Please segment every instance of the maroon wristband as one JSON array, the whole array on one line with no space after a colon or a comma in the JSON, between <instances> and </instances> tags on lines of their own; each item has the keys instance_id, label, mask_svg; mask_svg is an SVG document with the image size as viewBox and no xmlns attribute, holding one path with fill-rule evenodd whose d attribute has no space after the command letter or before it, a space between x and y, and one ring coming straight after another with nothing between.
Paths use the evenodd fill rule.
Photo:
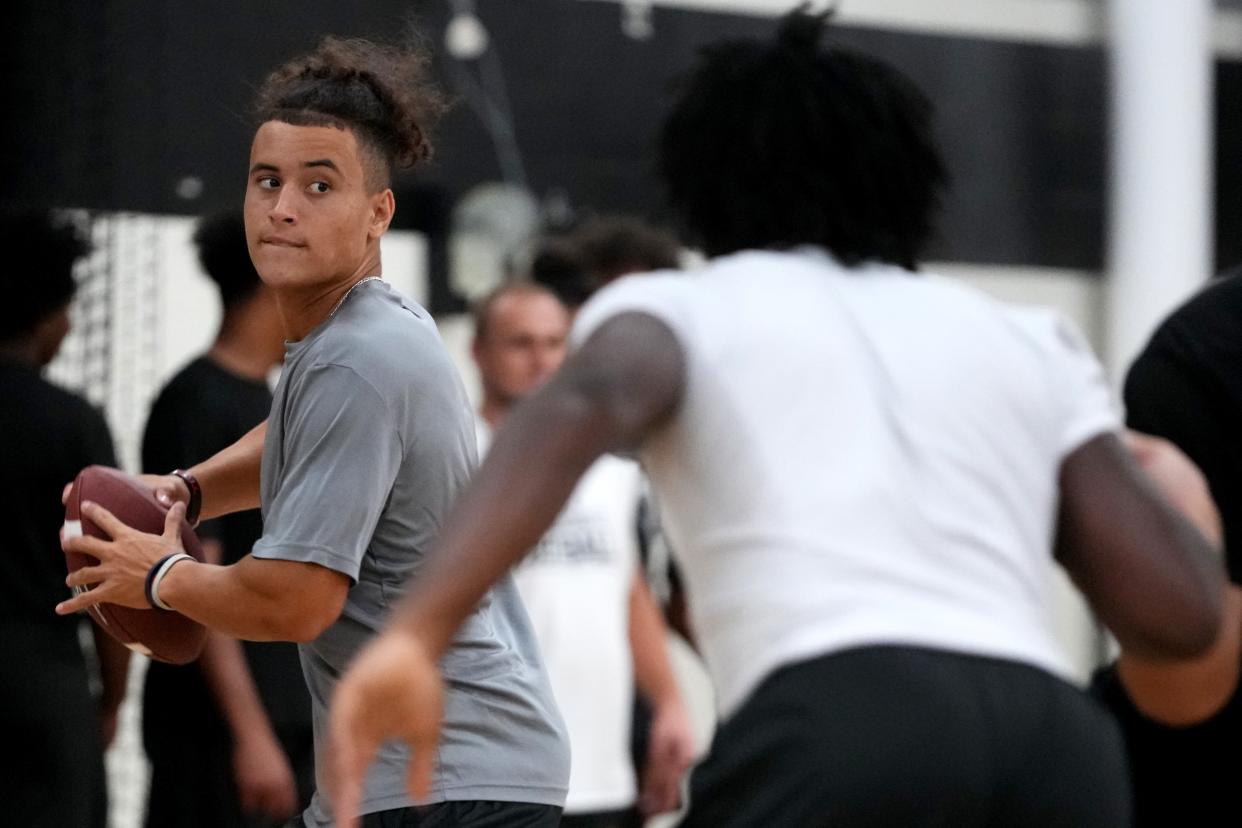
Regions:
<instances>
[{"instance_id":1,"label":"maroon wristband","mask_svg":"<svg viewBox=\"0 0 1242 828\"><path fill-rule=\"evenodd\" d=\"M201 487L195 476L187 470L177 469L170 473L182 480L187 486L189 493L189 499L186 510L185 518L192 527L197 525L202 503L202 492Z\"/></svg>"}]
</instances>

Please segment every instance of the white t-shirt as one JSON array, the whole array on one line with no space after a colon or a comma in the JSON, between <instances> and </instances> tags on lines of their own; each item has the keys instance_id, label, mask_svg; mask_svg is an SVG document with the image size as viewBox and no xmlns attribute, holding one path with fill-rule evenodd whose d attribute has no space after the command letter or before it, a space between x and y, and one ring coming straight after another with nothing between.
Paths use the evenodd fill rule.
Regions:
<instances>
[{"instance_id":1,"label":"white t-shirt","mask_svg":"<svg viewBox=\"0 0 1242 828\"><path fill-rule=\"evenodd\" d=\"M636 462L605 456L590 467L551 528L526 558L514 570L513 577L531 621L570 738L571 766L565 813L619 810L635 804L638 787L629 753L633 697L633 666L629 635L629 592L638 567L637 514L642 475ZM491 431L480 419L476 429L481 457L490 445Z\"/></svg>"},{"instance_id":2,"label":"white t-shirt","mask_svg":"<svg viewBox=\"0 0 1242 828\"><path fill-rule=\"evenodd\" d=\"M1017 660L1069 678L1072 670L1052 631L1051 567L1061 459L1089 439L1120 424L1098 362L1078 335L1052 312L1007 307L960 283L877 264L846 269L821 250L788 253L746 252L714 260L695 275L656 274L620 280L593 298L578 315L572 339L576 347L609 318L630 310L650 314L667 323L685 352L685 398L674 418L646 440L639 453L662 506L663 525L683 566L691 612L723 715L729 715L774 668L854 646L885 644L921 646Z\"/></svg>"}]
</instances>

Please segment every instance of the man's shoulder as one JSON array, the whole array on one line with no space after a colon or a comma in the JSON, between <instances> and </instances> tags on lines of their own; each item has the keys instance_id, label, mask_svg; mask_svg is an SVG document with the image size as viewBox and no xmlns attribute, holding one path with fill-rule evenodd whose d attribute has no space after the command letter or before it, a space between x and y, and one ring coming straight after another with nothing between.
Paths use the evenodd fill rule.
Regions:
<instances>
[{"instance_id":1,"label":"man's shoulder","mask_svg":"<svg viewBox=\"0 0 1242 828\"><path fill-rule=\"evenodd\" d=\"M1190 334L1201 336L1219 331L1233 331L1242 325L1242 268L1227 272L1208 284L1168 315L1158 327L1152 338L1153 343L1160 344L1173 341Z\"/></svg>"},{"instance_id":2,"label":"man's shoulder","mask_svg":"<svg viewBox=\"0 0 1242 828\"><path fill-rule=\"evenodd\" d=\"M441 348L438 331L429 313L419 305L390 290L380 293L368 293L344 308L323 330L311 348L317 359L348 363L357 359L368 365L371 358L384 357L386 362L403 363L407 360L391 359L395 355L417 355L426 350Z\"/></svg>"},{"instance_id":3,"label":"man's shoulder","mask_svg":"<svg viewBox=\"0 0 1242 828\"><path fill-rule=\"evenodd\" d=\"M373 386L383 396L399 393L400 389L456 382L456 373L430 314L413 302L368 302L362 312L355 312L323 332L307 355L312 366L335 366L348 369Z\"/></svg>"},{"instance_id":4,"label":"man's shoulder","mask_svg":"<svg viewBox=\"0 0 1242 828\"><path fill-rule=\"evenodd\" d=\"M1130 367L1130 374L1171 367L1203 377L1217 377L1231 385L1235 366L1242 355L1242 337L1237 332L1242 329L1242 269L1229 272L1210 283L1167 316L1157 327Z\"/></svg>"}]
</instances>

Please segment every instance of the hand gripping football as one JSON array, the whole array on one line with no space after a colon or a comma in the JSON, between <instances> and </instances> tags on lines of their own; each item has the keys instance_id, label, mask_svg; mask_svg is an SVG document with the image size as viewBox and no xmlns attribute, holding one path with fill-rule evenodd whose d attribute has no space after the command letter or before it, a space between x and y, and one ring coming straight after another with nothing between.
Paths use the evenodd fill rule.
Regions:
<instances>
[{"instance_id":1,"label":"hand gripping football","mask_svg":"<svg viewBox=\"0 0 1242 828\"><path fill-rule=\"evenodd\" d=\"M156 500L152 491L137 479L118 470L101 466L90 466L80 472L74 482L66 502L65 536L77 534L109 539L105 532L80 513L81 502L91 501L102 506L127 525L142 532L163 534L167 509ZM89 609L92 618L105 631L134 651L160 661L176 664L184 664L198 658L206 638L206 627L176 612L153 609L136 609L101 602ZM181 543L184 551L199 561L203 560L201 545L192 528L183 521L181 529ZM66 552L69 572L98 563L97 559L87 554ZM75 594L91 587L74 587Z\"/></svg>"}]
</instances>

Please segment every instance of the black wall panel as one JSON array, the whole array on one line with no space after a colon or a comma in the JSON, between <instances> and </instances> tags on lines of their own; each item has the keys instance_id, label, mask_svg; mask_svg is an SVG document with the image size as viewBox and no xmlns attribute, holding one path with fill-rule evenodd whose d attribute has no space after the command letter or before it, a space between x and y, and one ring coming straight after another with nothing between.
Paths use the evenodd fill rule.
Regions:
<instances>
[{"instance_id":1,"label":"black wall panel","mask_svg":"<svg viewBox=\"0 0 1242 828\"><path fill-rule=\"evenodd\" d=\"M282 60L306 50L324 33L386 37L399 33L413 14L435 43L448 20L447 2L301 0L258 3L236 0L170 3L159 0L48 1L13 5L9 49L1 58L7 124L1 170L6 200L37 201L99 208L194 213L240 200L250 134L249 97L266 72ZM886 58L912 74L938 106L938 127L954 179L934 256L948 260L1100 269L1105 226L1106 64L1102 49L1020 44L842 27L835 40ZM766 35L775 24L769 19L656 8L654 38L637 42L622 34L617 4L565 0L479 0L477 5L503 67L528 180L538 195L561 190L580 208L663 215L661 190L654 173L653 143L671 84L702 44L720 37ZM441 124L436 159L398 192L430 192L437 201L450 202L474 184L499 177L491 139L474 110L463 102ZM1222 259L1242 256L1231 229L1241 216L1242 176L1234 171L1242 149L1242 66L1221 64L1219 78L1218 216ZM201 196L188 201L177 194L177 183L191 174L205 182ZM441 219L414 208L401 210L404 223L425 226Z\"/></svg>"}]
</instances>

